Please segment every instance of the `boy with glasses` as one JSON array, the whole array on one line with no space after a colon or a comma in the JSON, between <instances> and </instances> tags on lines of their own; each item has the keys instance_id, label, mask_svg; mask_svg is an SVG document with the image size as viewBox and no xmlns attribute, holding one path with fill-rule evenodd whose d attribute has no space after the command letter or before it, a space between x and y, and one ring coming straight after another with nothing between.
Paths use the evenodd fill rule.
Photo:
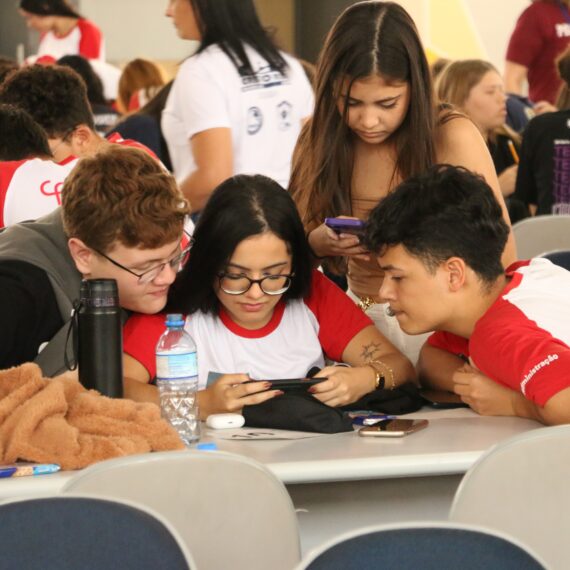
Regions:
<instances>
[{"instance_id":1,"label":"boy with glasses","mask_svg":"<svg viewBox=\"0 0 570 570\"><path fill-rule=\"evenodd\" d=\"M41 219L12 226L0 234L0 312L2 319L0 330L0 369L36 359L40 347L54 338L69 320L73 301L78 297L81 279L111 278L117 281L121 306L125 309L149 314L161 311L166 303L168 290L188 256L188 248L183 247L183 226L189 209L174 180L153 158L138 150L113 146L92 157L83 159L66 179L62 192L62 206ZM45 374L52 375L63 371L63 351L59 351L46 363L40 361Z\"/></svg>"}]
</instances>

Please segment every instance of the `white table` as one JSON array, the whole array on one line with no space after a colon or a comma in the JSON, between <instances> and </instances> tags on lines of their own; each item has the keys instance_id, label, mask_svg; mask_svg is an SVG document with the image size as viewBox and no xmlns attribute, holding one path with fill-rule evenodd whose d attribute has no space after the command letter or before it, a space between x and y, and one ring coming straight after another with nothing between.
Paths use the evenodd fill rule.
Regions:
<instances>
[{"instance_id":1,"label":"white table","mask_svg":"<svg viewBox=\"0 0 570 570\"><path fill-rule=\"evenodd\" d=\"M499 418L481 417L466 409L444 411L425 409L405 417L424 417L430 420L428 428L403 438L363 438L354 433L345 433L291 441L231 441L214 438L220 450L245 455L264 464L285 483L298 510L302 544L304 552L336 534L369 524L416 520L446 520L456 488L466 470L491 446L514 435L540 427L537 422L516 418ZM0 480L0 499L38 494L56 494L72 476L73 471L50 475ZM206 435L204 442L213 439Z\"/></svg>"}]
</instances>

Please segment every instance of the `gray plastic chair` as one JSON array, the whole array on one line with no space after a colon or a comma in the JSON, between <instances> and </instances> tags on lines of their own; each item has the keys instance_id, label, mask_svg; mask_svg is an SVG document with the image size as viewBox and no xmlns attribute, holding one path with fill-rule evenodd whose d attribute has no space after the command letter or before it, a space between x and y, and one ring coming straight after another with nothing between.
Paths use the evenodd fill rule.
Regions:
<instances>
[{"instance_id":1,"label":"gray plastic chair","mask_svg":"<svg viewBox=\"0 0 570 570\"><path fill-rule=\"evenodd\" d=\"M477 526L443 522L423 522L405 523L367 527L339 536L307 555L296 570L374 570L381 569L414 570L445 570L449 569L468 570L494 569L509 570L545 570L544 564L523 545L503 534Z\"/></svg>"},{"instance_id":2,"label":"gray plastic chair","mask_svg":"<svg viewBox=\"0 0 570 570\"><path fill-rule=\"evenodd\" d=\"M81 471L65 485L63 492L78 492L128 499L145 505L160 513L177 529L195 560L199 569L210 570L242 569L255 570L289 570L300 560L300 545L296 514L290 497L281 481L261 464L242 456L221 452L187 450L179 452L164 452L133 456L101 462Z\"/></svg>"},{"instance_id":3,"label":"gray plastic chair","mask_svg":"<svg viewBox=\"0 0 570 570\"><path fill-rule=\"evenodd\" d=\"M467 472L456 493L450 513L450 519L456 522L479 524L507 533L528 545L541 556L552 570L567 570L570 565L570 493L568 489L570 478L570 425L540 428L516 436L495 446L485 453Z\"/></svg>"},{"instance_id":4,"label":"gray plastic chair","mask_svg":"<svg viewBox=\"0 0 570 570\"><path fill-rule=\"evenodd\" d=\"M28 570L92 570L109 569L132 570L154 570L162 568L172 570L186 570L196 567L176 531L159 515L145 508L129 502L75 495L5 501L0 506L1 531L0 536L0 568L20 568Z\"/></svg>"},{"instance_id":5,"label":"gray plastic chair","mask_svg":"<svg viewBox=\"0 0 570 570\"><path fill-rule=\"evenodd\" d=\"M517 249L518 258L523 260L538 256L544 252L559 249L570 249L570 215L541 215L527 218L518 222L513 225L513 232Z\"/></svg>"}]
</instances>

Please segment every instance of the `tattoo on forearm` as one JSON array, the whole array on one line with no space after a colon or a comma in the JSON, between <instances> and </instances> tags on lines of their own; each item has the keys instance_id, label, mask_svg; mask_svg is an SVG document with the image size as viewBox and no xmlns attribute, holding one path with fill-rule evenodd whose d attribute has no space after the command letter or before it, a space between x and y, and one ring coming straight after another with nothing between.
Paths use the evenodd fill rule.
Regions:
<instances>
[{"instance_id":1,"label":"tattoo on forearm","mask_svg":"<svg viewBox=\"0 0 570 570\"><path fill-rule=\"evenodd\" d=\"M366 362L372 361L378 358L380 354L381 343L377 343L371 342L370 344L364 345L361 355L362 359Z\"/></svg>"}]
</instances>

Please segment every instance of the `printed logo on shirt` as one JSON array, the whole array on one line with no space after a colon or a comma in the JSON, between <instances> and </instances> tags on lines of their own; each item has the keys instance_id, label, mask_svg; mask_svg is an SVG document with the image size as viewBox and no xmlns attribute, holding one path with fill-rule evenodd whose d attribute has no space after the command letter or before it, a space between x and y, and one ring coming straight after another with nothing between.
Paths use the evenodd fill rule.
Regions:
<instances>
[{"instance_id":1,"label":"printed logo on shirt","mask_svg":"<svg viewBox=\"0 0 570 570\"><path fill-rule=\"evenodd\" d=\"M570 140L566 139L555 139L553 143L554 144L553 169L553 183L552 187L553 195L553 199L552 214L570 214Z\"/></svg>"},{"instance_id":2,"label":"printed logo on shirt","mask_svg":"<svg viewBox=\"0 0 570 570\"><path fill-rule=\"evenodd\" d=\"M525 375L521 384L521 391L526 397L526 387L527 383L531 380L536 373L543 368L550 365L554 361L558 360L559 356L556 354L550 354L543 360L537 364Z\"/></svg>"},{"instance_id":3,"label":"printed logo on shirt","mask_svg":"<svg viewBox=\"0 0 570 570\"><path fill-rule=\"evenodd\" d=\"M280 130L289 130L292 126L292 118L291 120L292 112L292 105L287 101L283 101L277 106L278 116L278 126Z\"/></svg>"},{"instance_id":4,"label":"printed logo on shirt","mask_svg":"<svg viewBox=\"0 0 570 570\"><path fill-rule=\"evenodd\" d=\"M570 24L568 23L559 23L555 25L556 33L557 38L570 37Z\"/></svg>"},{"instance_id":5,"label":"printed logo on shirt","mask_svg":"<svg viewBox=\"0 0 570 570\"><path fill-rule=\"evenodd\" d=\"M56 198L58 206L62 205L61 204L61 190L63 186L63 182L59 182L53 185L50 180L48 180L43 182L40 186L40 192L46 196L53 196Z\"/></svg>"},{"instance_id":6,"label":"printed logo on shirt","mask_svg":"<svg viewBox=\"0 0 570 570\"><path fill-rule=\"evenodd\" d=\"M262 67L254 74L245 75L240 72L242 84L242 92L246 92L254 90L280 86L289 82L288 78L281 73L280 71L272 69L268 64Z\"/></svg>"},{"instance_id":7,"label":"printed logo on shirt","mask_svg":"<svg viewBox=\"0 0 570 570\"><path fill-rule=\"evenodd\" d=\"M263 123L263 115L261 111L258 107L250 107L247 112L247 131L249 135L253 135L257 133L261 130Z\"/></svg>"}]
</instances>

